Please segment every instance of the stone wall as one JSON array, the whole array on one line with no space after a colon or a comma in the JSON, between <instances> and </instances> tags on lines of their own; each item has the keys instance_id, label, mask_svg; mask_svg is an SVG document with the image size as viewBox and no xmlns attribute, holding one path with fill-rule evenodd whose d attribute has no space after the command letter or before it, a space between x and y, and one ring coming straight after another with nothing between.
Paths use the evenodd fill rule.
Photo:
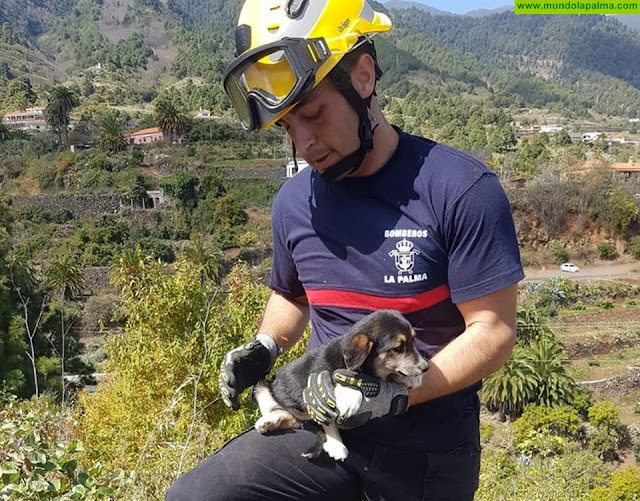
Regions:
<instances>
[{"instance_id":1,"label":"stone wall","mask_svg":"<svg viewBox=\"0 0 640 501\"><path fill-rule=\"evenodd\" d=\"M88 194L86 195L50 195L28 196L16 196L12 197L11 202L14 208L19 211L26 211L30 210L46 214L54 215L66 212L72 215L73 219L87 219L102 215L115 215L119 214L126 208L130 207L130 201L126 198L119 195L111 194Z\"/></svg>"},{"instance_id":2,"label":"stone wall","mask_svg":"<svg viewBox=\"0 0 640 501\"><path fill-rule=\"evenodd\" d=\"M284 167L268 167L266 168L257 168L253 169L249 168L235 169L231 169L227 171L227 175L232 178L241 178L260 179L281 180L286 179L286 172Z\"/></svg>"},{"instance_id":3,"label":"stone wall","mask_svg":"<svg viewBox=\"0 0 640 501\"><path fill-rule=\"evenodd\" d=\"M578 384L587 388L597 395L607 397L620 397L629 395L636 391L640 386L640 367L636 366L631 368L624 374L610 378L596 381L585 381Z\"/></svg>"}]
</instances>

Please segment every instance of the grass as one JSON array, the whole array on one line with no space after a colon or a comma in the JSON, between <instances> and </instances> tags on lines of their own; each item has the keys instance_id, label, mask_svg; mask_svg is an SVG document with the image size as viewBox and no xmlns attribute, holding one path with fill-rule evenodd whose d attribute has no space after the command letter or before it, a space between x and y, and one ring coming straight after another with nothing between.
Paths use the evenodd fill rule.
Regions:
<instances>
[{"instance_id":1,"label":"grass","mask_svg":"<svg viewBox=\"0 0 640 501\"><path fill-rule=\"evenodd\" d=\"M640 346L634 346L634 347L600 355L596 355L580 360L575 360L571 362L571 374L577 380L585 380L589 381L612 377L626 373L629 367L640 360Z\"/></svg>"}]
</instances>

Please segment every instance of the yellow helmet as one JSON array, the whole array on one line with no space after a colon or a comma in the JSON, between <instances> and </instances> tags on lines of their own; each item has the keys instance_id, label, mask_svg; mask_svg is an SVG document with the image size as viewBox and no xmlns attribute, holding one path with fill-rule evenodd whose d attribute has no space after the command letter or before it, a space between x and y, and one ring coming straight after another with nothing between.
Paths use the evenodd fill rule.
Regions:
<instances>
[{"instance_id":1,"label":"yellow helmet","mask_svg":"<svg viewBox=\"0 0 640 501\"><path fill-rule=\"evenodd\" d=\"M280 119L298 102L314 88L362 38L391 29L391 22L385 14L373 10L365 0L246 0L241 12L236 33L236 58L226 70L223 81L225 90L245 129L251 130L268 127Z\"/></svg>"}]
</instances>

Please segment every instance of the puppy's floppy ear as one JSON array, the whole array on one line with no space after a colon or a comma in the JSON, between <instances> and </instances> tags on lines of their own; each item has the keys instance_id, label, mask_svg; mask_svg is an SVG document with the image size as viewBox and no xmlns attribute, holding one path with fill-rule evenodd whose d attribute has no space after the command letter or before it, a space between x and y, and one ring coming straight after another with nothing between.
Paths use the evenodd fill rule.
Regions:
<instances>
[{"instance_id":1,"label":"puppy's floppy ear","mask_svg":"<svg viewBox=\"0 0 640 501\"><path fill-rule=\"evenodd\" d=\"M360 332L352 336L349 340L343 354L347 369L356 370L362 365L369 354L373 346L373 340L365 333Z\"/></svg>"}]
</instances>

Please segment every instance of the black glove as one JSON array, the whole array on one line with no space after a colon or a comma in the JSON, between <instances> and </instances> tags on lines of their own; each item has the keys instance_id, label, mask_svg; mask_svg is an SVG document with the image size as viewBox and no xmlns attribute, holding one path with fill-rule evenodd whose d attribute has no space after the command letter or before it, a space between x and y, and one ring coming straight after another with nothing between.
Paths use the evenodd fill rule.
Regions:
<instances>
[{"instance_id":1,"label":"black glove","mask_svg":"<svg viewBox=\"0 0 640 501\"><path fill-rule=\"evenodd\" d=\"M239 409L238 397L245 389L254 385L266 376L272 368L279 351L273 339L263 333L258 335L243 345L230 351L225 355L220 369L219 384L221 396L226 405L234 410Z\"/></svg>"},{"instance_id":2,"label":"black glove","mask_svg":"<svg viewBox=\"0 0 640 501\"><path fill-rule=\"evenodd\" d=\"M307 386L303 392L303 398L309 415L317 424L326 425L335 422L340 429L351 429L361 426L373 418L399 415L405 413L408 407L408 391L406 385L373 377L346 369L335 370L332 375L327 371L310 375ZM334 387L334 383L359 390L363 397L358 407L344 414L337 408L337 404Z\"/></svg>"}]
</instances>

